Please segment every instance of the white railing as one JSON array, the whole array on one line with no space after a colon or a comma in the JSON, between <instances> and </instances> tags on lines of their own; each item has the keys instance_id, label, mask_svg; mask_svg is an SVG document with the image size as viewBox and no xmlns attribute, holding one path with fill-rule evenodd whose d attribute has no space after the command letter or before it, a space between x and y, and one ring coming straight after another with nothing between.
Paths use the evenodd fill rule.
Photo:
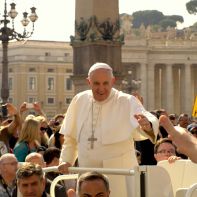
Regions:
<instances>
[{"instance_id":1,"label":"white railing","mask_svg":"<svg viewBox=\"0 0 197 197\"><path fill-rule=\"evenodd\" d=\"M134 175L134 170L128 169L120 169L102 168L89 168L73 167L69 167L68 169L69 173L74 173L76 174L61 175L55 178L52 183L50 189L50 193L51 197L55 197L55 185L61 180L66 180L77 179L79 174L91 171L96 171L100 173L106 174L117 175L128 175L126 176L130 175L130 176ZM56 167L51 167L43 168L44 173L45 172L58 171L58 167L54 166Z\"/></svg>"},{"instance_id":2,"label":"white railing","mask_svg":"<svg viewBox=\"0 0 197 197\"><path fill-rule=\"evenodd\" d=\"M119 175L130 176L134 176L134 182L132 185L132 187L135 192L135 193L134 197L173 197L176 195L173 195L173 190L171 185L171 181L170 177L168 173L163 167L157 166L137 166L133 169L122 169L100 168L89 168L73 167L69 167L68 170L71 174L65 175L61 175L59 176L54 179L51 185L50 191L51 197L55 197L55 185L61 180L76 179L78 178L78 174L83 174L81 173L92 171L96 171L104 174ZM197 183L189 188L188 188L186 197L191 197L194 190L195 189L197 188ZM58 167L49 167L47 168L43 168L43 171L46 172L54 171L58 171Z\"/></svg>"},{"instance_id":3,"label":"white railing","mask_svg":"<svg viewBox=\"0 0 197 197\"><path fill-rule=\"evenodd\" d=\"M185 195L185 197L191 197L192 196L194 191L197 190L197 183L196 183L192 185L188 188L188 189Z\"/></svg>"},{"instance_id":4,"label":"white railing","mask_svg":"<svg viewBox=\"0 0 197 197\"><path fill-rule=\"evenodd\" d=\"M61 175L57 177L53 180L51 185L50 188L50 195L51 197L55 197L55 185L61 180L66 180L77 179L78 178L78 174L69 174L67 175Z\"/></svg>"},{"instance_id":5,"label":"white railing","mask_svg":"<svg viewBox=\"0 0 197 197\"><path fill-rule=\"evenodd\" d=\"M130 169L120 169L104 168L90 168L74 167L69 167L68 169L69 173L82 173L92 171L96 171L100 173L106 174L121 175L134 175L134 170ZM58 171L58 167L56 166L51 167L43 168L44 173L45 172Z\"/></svg>"}]
</instances>

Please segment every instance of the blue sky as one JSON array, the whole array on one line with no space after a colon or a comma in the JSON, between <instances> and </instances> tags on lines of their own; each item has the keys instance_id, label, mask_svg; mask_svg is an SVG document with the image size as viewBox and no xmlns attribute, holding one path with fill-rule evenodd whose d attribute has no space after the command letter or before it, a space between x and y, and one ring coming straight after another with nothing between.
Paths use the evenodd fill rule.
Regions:
<instances>
[{"instance_id":1,"label":"blue sky","mask_svg":"<svg viewBox=\"0 0 197 197\"><path fill-rule=\"evenodd\" d=\"M69 37L74 34L74 18L75 4L75 0L17 0L13 1L17 4L16 8L19 13L17 17L18 22L17 23L16 30L18 30L22 16L21 14L24 10L29 11L29 7L33 5L37 8L37 13L39 18L35 25L35 30L34 34L31 39L44 40L65 41L69 41ZM136 11L143 10L157 10L161 11L165 15L183 15L185 22L181 27L185 26L189 26L193 24L197 20L197 16L188 14L185 5L189 0L119 0L119 9L120 13L126 13L131 14ZM0 18L3 13L3 6L4 0L0 0ZM9 6L10 3L13 2L12 0L7 0L8 10L10 9Z\"/></svg>"}]
</instances>

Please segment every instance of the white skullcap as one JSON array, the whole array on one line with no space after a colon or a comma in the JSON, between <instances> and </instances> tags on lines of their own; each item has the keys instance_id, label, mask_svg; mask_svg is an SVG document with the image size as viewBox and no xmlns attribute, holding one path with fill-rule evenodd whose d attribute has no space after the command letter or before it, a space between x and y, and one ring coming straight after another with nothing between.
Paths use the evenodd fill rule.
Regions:
<instances>
[{"instance_id":1,"label":"white skullcap","mask_svg":"<svg viewBox=\"0 0 197 197\"><path fill-rule=\"evenodd\" d=\"M90 67L88 74L89 77L90 75L93 71L94 71L98 69L102 69L101 68L113 71L111 67L107 64L105 63L98 62L94 64Z\"/></svg>"}]
</instances>

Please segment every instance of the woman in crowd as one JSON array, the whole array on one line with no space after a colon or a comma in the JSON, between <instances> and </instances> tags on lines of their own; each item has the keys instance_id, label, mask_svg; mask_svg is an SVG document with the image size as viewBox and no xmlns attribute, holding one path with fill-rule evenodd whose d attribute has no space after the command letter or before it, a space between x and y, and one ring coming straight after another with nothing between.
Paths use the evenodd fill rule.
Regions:
<instances>
[{"instance_id":1,"label":"woman in crowd","mask_svg":"<svg viewBox=\"0 0 197 197\"><path fill-rule=\"evenodd\" d=\"M37 121L33 115L28 115L23 124L22 127L21 131L19 133L19 138L17 143L14 148L14 153L16 157L19 162L23 162L25 161L25 157L31 152L36 152L37 149L40 145L41 138L40 133L40 125L39 121Z\"/></svg>"},{"instance_id":2,"label":"woman in crowd","mask_svg":"<svg viewBox=\"0 0 197 197\"><path fill-rule=\"evenodd\" d=\"M61 134L59 132L62 122L64 118L64 115L62 114L57 114L54 118L53 134L51 136L49 140L49 147L55 147L61 149L62 147L62 145L64 141L64 136Z\"/></svg>"},{"instance_id":3,"label":"woman in crowd","mask_svg":"<svg viewBox=\"0 0 197 197\"><path fill-rule=\"evenodd\" d=\"M46 117L41 115L37 116L35 118L40 124L40 129L41 141L41 145L47 147L48 147L49 135L48 137L47 131L48 127L48 123Z\"/></svg>"}]
</instances>

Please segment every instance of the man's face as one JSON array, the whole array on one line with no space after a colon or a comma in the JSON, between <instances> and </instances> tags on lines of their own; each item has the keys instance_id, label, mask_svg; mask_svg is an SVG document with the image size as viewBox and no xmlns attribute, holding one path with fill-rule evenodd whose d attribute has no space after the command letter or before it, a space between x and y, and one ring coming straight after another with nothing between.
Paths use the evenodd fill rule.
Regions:
<instances>
[{"instance_id":1,"label":"man's face","mask_svg":"<svg viewBox=\"0 0 197 197\"><path fill-rule=\"evenodd\" d=\"M171 156L176 155L176 151L174 146L172 144L168 143L165 143L165 142L161 144L160 145L158 148L157 153L154 154L155 158L157 162L164 160L166 160Z\"/></svg>"},{"instance_id":2,"label":"man's face","mask_svg":"<svg viewBox=\"0 0 197 197\"><path fill-rule=\"evenodd\" d=\"M10 157L6 159L2 162L1 169L2 175L5 175L13 178L13 180L16 176L16 172L18 167L18 162L16 158L14 157Z\"/></svg>"},{"instance_id":3,"label":"man's face","mask_svg":"<svg viewBox=\"0 0 197 197\"><path fill-rule=\"evenodd\" d=\"M43 192L44 192L45 188L45 179L41 179L36 175L32 175L31 177L20 179L18 182L18 186L21 193L23 197L41 197Z\"/></svg>"},{"instance_id":4,"label":"man's face","mask_svg":"<svg viewBox=\"0 0 197 197\"><path fill-rule=\"evenodd\" d=\"M190 123L189 117L185 116L182 116L179 120L179 125L184 128L188 128L187 127Z\"/></svg>"},{"instance_id":5,"label":"man's face","mask_svg":"<svg viewBox=\"0 0 197 197\"><path fill-rule=\"evenodd\" d=\"M81 186L81 190L79 196L80 197L109 197L110 193L111 192L107 191L103 181L99 179L98 180L84 181Z\"/></svg>"},{"instance_id":6,"label":"man's face","mask_svg":"<svg viewBox=\"0 0 197 197\"><path fill-rule=\"evenodd\" d=\"M94 71L93 71L88 79L87 79L90 86L92 90L93 94L95 100L99 101L103 101L107 99L110 93L115 80L113 76L112 75L109 70L105 69L98 69Z\"/></svg>"}]
</instances>

